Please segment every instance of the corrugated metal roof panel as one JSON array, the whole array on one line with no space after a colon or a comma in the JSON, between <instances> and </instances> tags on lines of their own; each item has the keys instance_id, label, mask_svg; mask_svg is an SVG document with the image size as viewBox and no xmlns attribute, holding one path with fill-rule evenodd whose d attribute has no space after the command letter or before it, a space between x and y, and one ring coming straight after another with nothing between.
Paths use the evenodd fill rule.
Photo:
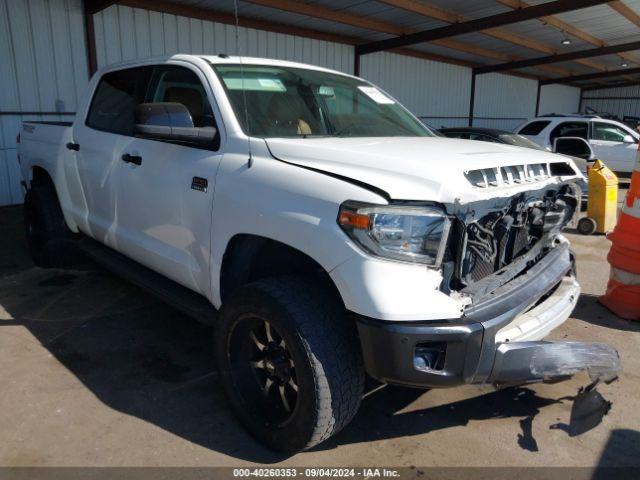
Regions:
<instances>
[{"instance_id":1,"label":"corrugated metal roof panel","mask_svg":"<svg viewBox=\"0 0 640 480\"><path fill-rule=\"evenodd\" d=\"M421 45L412 46L411 49L414 50L433 54L448 58L469 62L475 64L483 64L490 60L489 59L468 53L432 44L419 44Z\"/></svg>"},{"instance_id":2,"label":"corrugated metal roof panel","mask_svg":"<svg viewBox=\"0 0 640 480\"><path fill-rule=\"evenodd\" d=\"M430 0L430 3L442 9L473 19L481 18L509 11L510 9L494 1L478 0Z\"/></svg>"},{"instance_id":3,"label":"corrugated metal roof panel","mask_svg":"<svg viewBox=\"0 0 640 480\"><path fill-rule=\"evenodd\" d=\"M545 25L537 19L501 27L501 29L540 44L543 48L531 48L505 41L480 33L457 36L454 40L519 58L531 58L546 55L545 50L561 53L592 48L590 44L574 37L570 46L560 44L565 35L555 27ZM379 2L360 0L316 0L307 2L315 5L385 22L413 31L431 29L446 25L446 23ZM390 35L326 20L319 19L240 1L240 15L286 24L302 25L316 30L359 38L364 42L385 39ZM609 37L604 36L603 40L634 34L640 39L640 31L605 4L556 16L586 30L593 35L596 28L609 31ZM449 12L469 18L480 18L509 11L509 7L488 0L432 0L431 4ZM417 50L428 51L455 59L481 64L500 63L497 60L428 44L420 44L410 47ZM234 3L205 0L195 3L191 0L173 0L180 3L232 12ZM598 71L575 62L566 63L561 67L576 74ZM617 63L615 55L611 60L603 60L605 68L613 68ZM539 75L550 76L535 67L526 71ZM546 3L551 0L528 0L529 5ZM628 5L636 9L640 0L629 0ZM618 30L615 36L610 32Z\"/></svg>"},{"instance_id":4,"label":"corrugated metal roof panel","mask_svg":"<svg viewBox=\"0 0 640 480\"><path fill-rule=\"evenodd\" d=\"M579 10L557 15L558 18L599 38L609 43L625 43L640 39L640 31L637 26L632 23L610 7L606 5L601 5L585 9ZM625 1L630 7L632 2Z\"/></svg>"},{"instance_id":5,"label":"corrugated metal roof panel","mask_svg":"<svg viewBox=\"0 0 640 480\"><path fill-rule=\"evenodd\" d=\"M575 50L582 50L588 48L593 48L593 45L563 32L552 26L544 24L538 19L500 27L505 31L544 45L558 53L563 53ZM573 42L568 46L561 43L567 37Z\"/></svg>"},{"instance_id":6,"label":"corrugated metal roof panel","mask_svg":"<svg viewBox=\"0 0 640 480\"><path fill-rule=\"evenodd\" d=\"M545 55L545 54L531 49L484 34L480 32L457 36L456 40L462 41L473 44L475 46L500 52L511 57L530 58Z\"/></svg>"}]
</instances>

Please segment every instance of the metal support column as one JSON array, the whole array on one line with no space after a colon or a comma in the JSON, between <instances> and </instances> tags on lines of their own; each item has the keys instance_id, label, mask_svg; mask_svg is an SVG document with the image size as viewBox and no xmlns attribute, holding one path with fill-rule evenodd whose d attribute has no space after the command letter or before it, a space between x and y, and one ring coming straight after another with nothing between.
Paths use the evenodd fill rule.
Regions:
<instances>
[{"instance_id":1,"label":"metal support column","mask_svg":"<svg viewBox=\"0 0 640 480\"><path fill-rule=\"evenodd\" d=\"M472 72L471 88L470 95L469 118L468 126L471 127L473 126L474 108L475 101L476 79L476 73L475 68Z\"/></svg>"}]
</instances>

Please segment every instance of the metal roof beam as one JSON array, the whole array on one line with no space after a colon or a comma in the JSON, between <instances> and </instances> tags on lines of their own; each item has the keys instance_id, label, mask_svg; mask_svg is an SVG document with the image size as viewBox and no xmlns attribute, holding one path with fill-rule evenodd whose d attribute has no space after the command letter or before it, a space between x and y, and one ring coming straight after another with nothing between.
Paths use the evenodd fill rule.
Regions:
<instances>
[{"instance_id":1,"label":"metal roof beam","mask_svg":"<svg viewBox=\"0 0 640 480\"><path fill-rule=\"evenodd\" d=\"M436 19L448 23L458 23L468 21L471 19L448 10L413 0L378 0L379 2L430 18ZM557 50L546 44L527 38L512 33L500 28L493 28L479 32L484 35L540 52L548 55L558 53ZM579 62L593 69L603 71L607 69L604 65L587 60L581 60ZM519 0L504 0L507 7L520 8L520 6L514 6L513 2L520 3ZM522 7L529 7L525 3ZM503 0L497 0L502 4ZM440 40L440 42L446 42L446 40ZM596 46L605 46L599 44Z\"/></svg>"},{"instance_id":2,"label":"metal roof beam","mask_svg":"<svg viewBox=\"0 0 640 480\"><path fill-rule=\"evenodd\" d=\"M368 19L356 14L345 11L338 11L316 4L308 4L303 2L288 0L244 0L245 2L279 10L343 24L373 31L395 35L402 35L413 32L394 24L377 20L373 23ZM452 39L433 40L433 45L474 55L502 61L509 61L518 59L503 53ZM548 66L540 69L554 74L564 76L571 73L569 70ZM404 49L391 49L392 52L411 56L411 52L421 53L420 51ZM471 62L462 62L451 58L448 63L466 64L471 67ZM529 78L534 78L530 75L520 75ZM437 60L437 55L427 54L431 55ZM435 8L434 12L440 10Z\"/></svg>"},{"instance_id":3,"label":"metal roof beam","mask_svg":"<svg viewBox=\"0 0 640 480\"><path fill-rule=\"evenodd\" d=\"M640 67L636 68L617 70L613 70L605 72L592 73L592 74L577 75L541 81L541 85L546 85L560 83L570 83L580 81L602 79L636 74L640 74Z\"/></svg>"},{"instance_id":4,"label":"metal roof beam","mask_svg":"<svg viewBox=\"0 0 640 480\"><path fill-rule=\"evenodd\" d=\"M542 24L550 26L568 35L572 36L597 47L603 47L609 44L601 39L554 16L546 16L538 19ZM528 3L522 0L495 0L499 3L514 9L529 7ZM605 66L599 63L590 60L582 59L575 62L600 70L608 70ZM640 60L632 54L626 53L620 53L618 56L626 60L640 65ZM608 5L615 9L613 5L620 2L612 1ZM555 52L547 52L550 53L557 53Z\"/></svg>"},{"instance_id":5,"label":"metal roof beam","mask_svg":"<svg viewBox=\"0 0 640 480\"><path fill-rule=\"evenodd\" d=\"M121 5L164 13L182 16L231 25L235 25L235 18L233 14L202 7L173 3L161 0L120 0L116 3ZM270 21L240 16L238 24L242 27L286 34L351 45L361 42L361 40L351 36L331 33L288 24L271 22ZM464 66L472 68L479 65L466 61L442 56L426 52L404 49L396 49L392 53L424 59ZM446 45L450 48L471 49L476 47L456 42L455 45ZM499 60L509 60L504 56L500 55L496 52L496 56L490 57Z\"/></svg>"},{"instance_id":6,"label":"metal roof beam","mask_svg":"<svg viewBox=\"0 0 640 480\"><path fill-rule=\"evenodd\" d=\"M231 25L235 25L235 14L197 6L173 3L165 0L118 0L118 4L125 6L181 16ZM352 45L358 42L358 39L346 35L334 34L295 25L290 25L241 16L238 18L240 27L251 28L278 33L281 33Z\"/></svg>"},{"instance_id":7,"label":"metal roof beam","mask_svg":"<svg viewBox=\"0 0 640 480\"><path fill-rule=\"evenodd\" d=\"M558 18L551 16L545 16L538 19L540 22L545 23L558 29L565 33L573 36L586 42L599 47L606 46L606 43L602 40ZM529 6L529 4L522 0L495 0L499 3L514 9L524 8Z\"/></svg>"},{"instance_id":8,"label":"metal roof beam","mask_svg":"<svg viewBox=\"0 0 640 480\"><path fill-rule=\"evenodd\" d=\"M283 0L244 0L248 3L254 4L266 7L316 18L357 27L373 31L386 33L392 35L402 35L410 31L397 25L365 17L361 15L357 15L344 11L307 3L301 1Z\"/></svg>"},{"instance_id":9,"label":"metal roof beam","mask_svg":"<svg viewBox=\"0 0 640 480\"><path fill-rule=\"evenodd\" d=\"M498 27L546 16L585 8L606 3L612 0L582 0L578 3L574 0L556 0L551 2L510 11L491 16L459 23L434 29L399 36L389 39L360 45L356 48L358 54L365 54L427 42Z\"/></svg>"},{"instance_id":10,"label":"metal roof beam","mask_svg":"<svg viewBox=\"0 0 640 480\"><path fill-rule=\"evenodd\" d=\"M636 26L640 26L640 16L633 10L629 7L620 1L616 0L609 3L609 6L620 14L632 23L636 25Z\"/></svg>"},{"instance_id":11,"label":"metal roof beam","mask_svg":"<svg viewBox=\"0 0 640 480\"><path fill-rule=\"evenodd\" d=\"M532 67L567 61L571 61L584 58L588 58L630 51L640 49L640 41L628 43L577 51L524 60L520 60L496 65L481 67L477 68L477 73L488 73Z\"/></svg>"},{"instance_id":12,"label":"metal roof beam","mask_svg":"<svg viewBox=\"0 0 640 480\"><path fill-rule=\"evenodd\" d=\"M343 24L372 31L396 35L401 35L412 32L397 25L382 21L372 21L361 16L346 12L333 10L322 6L295 1L287 0L245 0L245 2L279 10ZM452 40L443 40L437 43L440 46L468 53L498 60L506 60L510 57L504 54L461 42L457 42Z\"/></svg>"},{"instance_id":13,"label":"metal roof beam","mask_svg":"<svg viewBox=\"0 0 640 480\"><path fill-rule=\"evenodd\" d=\"M84 0L84 9L87 14L94 14L99 12L119 2L116 0Z\"/></svg>"},{"instance_id":14,"label":"metal roof beam","mask_svg":"<svg viewBox=\"0 0 640 480\"><path fill-rule=\"evenodd\" d=\"M583 87L582 91L589 91L607 89L611 88L615 88L635 86L640 86L640 81L634 81L636 82L631 82L613 83L615 84L593 86ZM592 100L595 98L591 98Z\"/></svg>"},{"instance_id":15,"label":"metal roof beam","mask_svg":"<svg viewBox=\"0 0 640 480\"><path fill-rule=\"evenodd\" d=\"M457 13L442 8L412 0L378 0L379 2L430 18L436 19L448 23L458 23L470 20L470 19ZM493 28L479 32L485 35L549 55L558 53L557 50L543 43L511 33L501 28ZM591 36L580 30L569 25L553 16L546 16L539 19L543 23L552 25L557 28L563 27L566 32L570 31L573 35L597 46L607 46L604 42ZM599 71L605 71L609 68L603 64L589 59L582 59L575 62ZM531 6L522 0L496 0L501 4L514 9L525 8ZM544 66L539 69L564 76L572 74L570 70ZM626 59L640 64L640 62L631 55ZM453 40L441 40L434 42L445 42Z\"/></svg>"}]
</instances>

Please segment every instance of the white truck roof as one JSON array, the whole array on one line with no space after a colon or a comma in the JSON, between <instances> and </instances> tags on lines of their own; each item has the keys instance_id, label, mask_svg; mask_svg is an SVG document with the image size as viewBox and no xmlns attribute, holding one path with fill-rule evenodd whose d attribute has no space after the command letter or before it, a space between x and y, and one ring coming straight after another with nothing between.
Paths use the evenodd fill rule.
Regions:
<instances>
[{"instance_id":1,"label":"white truck roof","mask_svg":"<svg viewBox=\"0 0 640 480\"><path fill-rule=\"evenodd\" d=\"M243 63L249 65L257 65L298 68L320 71L349 77L356 78L355 76L342 72L314 65L296 62L266 58L243 56L232 56L224 54L210 55L180 54L175 54L168 56L159 56L138 60L133 60L111 64L100 69L100 72L105 71L111 71L140 65L151 64L158 64L165 63L171 60L175 60L192 61L196 59L204 60L212 64L236 64Z\"/></svg>"}]
</instances>

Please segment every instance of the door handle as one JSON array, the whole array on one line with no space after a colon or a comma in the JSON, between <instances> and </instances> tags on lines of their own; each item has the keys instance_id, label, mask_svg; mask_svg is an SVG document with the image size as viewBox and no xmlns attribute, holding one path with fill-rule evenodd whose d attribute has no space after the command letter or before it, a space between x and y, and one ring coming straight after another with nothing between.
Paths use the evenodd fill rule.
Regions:
<instances>
[{"instance_id":1,"label":"door handle","mask_svg":"<svg viewBox=\"0 0 640 480\"><path fill-rule=\"evenodd\" d=\"M142 161L142 157L137 155L131 155L127 153L124 153L121 158L125 163L129 163L137 165L141 165Z\"/></svg>"},{"instance_id":2,"label":"door handle","mask_svg":"<svg viewBox=\"0 0 640 480\"><path fill-rule=\"evenodd\" d=\"M77 143L70 142L66 144L66 148L70 150L77 151L81 150L80 149L80 145Z\"/></svg>"}]
</instances>

